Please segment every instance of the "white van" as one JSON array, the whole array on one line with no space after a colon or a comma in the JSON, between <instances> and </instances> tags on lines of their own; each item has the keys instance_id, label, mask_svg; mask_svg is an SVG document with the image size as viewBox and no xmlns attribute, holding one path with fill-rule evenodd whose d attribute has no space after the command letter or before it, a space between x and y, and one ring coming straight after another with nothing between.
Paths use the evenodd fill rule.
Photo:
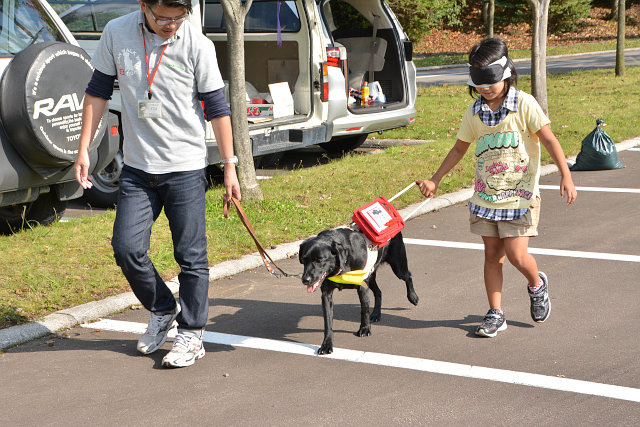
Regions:
<instances>
[{"instance_id":1,"label":"white van","mask_svg":"<svg viewBox=\"0 0 640 427\"><path fill-rule=\"evenodd\" d=\"M344 151L359 147L370 133L406 126L415 120L416 82L416 69L412 61L412 44L385 0L254 0L245 21L245 61L249 130L254 157L275 156L286 151L317 144L329 151ZM137 0L51 0L52 4L83 47L91 54L95 48L104 24L113 18L139 8ZM221 72L225 80L229 79L229 59L225 18L220 0L199 0L189 21L202 26L204 33L214 42ZM291 95L293 108L283 112L270 110L273 102L270 84L287 83L279 87ZM220 160L213 133L209 128L207 135L209 164L217 164ZM104 194L118 190L113 171L118 171L118 164L102 173L108 174ZM364 102L360 98L366 81L370 95ZM109 105L117 114L117 98ZM105 197L106 202L114 201L114 197ZM99 175L95 181L101 187Z\"/></svg>"}]
</instances>

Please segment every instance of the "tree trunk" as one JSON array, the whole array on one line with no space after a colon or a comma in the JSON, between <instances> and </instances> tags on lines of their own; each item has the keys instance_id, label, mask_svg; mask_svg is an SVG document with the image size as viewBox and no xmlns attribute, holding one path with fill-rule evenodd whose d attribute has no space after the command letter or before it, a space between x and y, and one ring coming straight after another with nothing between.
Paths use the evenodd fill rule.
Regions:
<instances>
[{"instance_id":1,"label":"tree trunk","mask_svg":"<svg viewBox=\"0 0 640 427\"><path fill-rule=\"evenodd\" d=\"M550 0L528 0L532 10L533 19L532 26L531 66L532 94L538 102L544 112L548 115L547 87L546 74L546 46L549 4Z\"/></svg>"},{"instance_id":2,"label":"tree trunk","mask_svg":"<svg viewBox=\"0 0 640 427\"><path fill-rule=\"evenodd\" d=\"M486 36L490 38L494 37L494 24L495 4L495 0L482 0L482 15L483 25L485 26L485 30Z\"/></svg>"},{"instance_id":3,"label":"tree trunk","mask_svg":"<svg viewBox=\"0 0 640 427\"><path fill-rule=\"evenodd\" d=\"M488 18L489 0L483 0L482 3L482 7L481 11L482 21L485 28L485 30L488 34Z\"/></svg>"},{"instance_id":4,"label":"tree trunk","mask_svg":"<svg viewBox=\"0 0 640 427\"><path fill-rule=\"evenodd\" d=\"M618 0L618 21L617 38L616 55L616 59L615 76L624 76L625 72L625 57L624 53L625 33L625 0Z\"/></svg>"},{"instance_id":5,"label":"tree trunk","mask_svg":"<svg viewBox=\"0 0 640 427\"><path fill-rule=\"evenodd\" d=\"M495 5L495 0L489 0L488 6L487 33L488 37L493 38L494 36L494 27Z\"/></svg>"},{"instance_id":6,"label":"tree trunk","mask_svg":"<svg viewBox=\"0 0 640 427\"><path fill-rule=\"evenodd\" d=\"M247 107L246 100L244 36L244 29L245 17L252 4L252 0L248 0L244 3L240 0L221 0L225 16L227 31L229 67L229 88L233 134L234 150L239 160L237 168L239 182L244 200L258 199L262 200L263 196L256 177L246 111Z\"/></svg>"},{"instance_id":7,"label":"tree trunk","mask_svg":"<svg viewBox=\"0 0 640 427\"><path fill-rule=\"evenodd\" d=\"M618 19L619 5L619 0L610 0L612 3L611 13L609 19L612 20L616 20Z\"/></svg>"}]
</instances>

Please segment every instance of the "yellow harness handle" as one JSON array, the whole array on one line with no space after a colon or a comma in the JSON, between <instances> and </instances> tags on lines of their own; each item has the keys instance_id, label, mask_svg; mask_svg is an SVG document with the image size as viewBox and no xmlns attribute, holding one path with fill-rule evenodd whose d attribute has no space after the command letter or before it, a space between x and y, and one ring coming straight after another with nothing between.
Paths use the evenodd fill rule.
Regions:
<instances>
[{"instance_id":1,"label":"yellow harness handle","mask_svg":"<svg viewBox=\"0 0 640 427\"><path fill-rule=\"evenodd\" d=\"M332 281L336 283L358 285L367 285L364 283L365 277L369 274L363 270L353 270L345 273L328 278L328 280Z\"/></svg>"}]
</instances>

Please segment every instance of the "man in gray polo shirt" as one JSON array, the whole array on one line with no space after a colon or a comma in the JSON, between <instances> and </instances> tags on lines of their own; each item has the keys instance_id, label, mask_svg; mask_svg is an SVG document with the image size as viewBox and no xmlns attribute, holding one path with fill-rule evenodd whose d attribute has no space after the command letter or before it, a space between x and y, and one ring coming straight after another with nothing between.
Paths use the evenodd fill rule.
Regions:
<instances>
[{"instance_id":1,"label":"man in gray polo shirt","mask_svg":"<svg viewBox=\"0 0 640 427\"><path fill-rule=\"evenodd\" d=\"M88 173L90 136L94 134L106 105L112 94L115 78L119 81L122 105L124 168L121 175L120 190L112 241L115 257L136 296L151 314L147 330L138 342L137 349L144 354L151 354L164 344L168 332L177 322L178 330L172 349L162 360L165 367L187 367L206 354L201 340L208 315L208 293L209 277L205 223L206 157L204 114L210 120L224 165L225 199L241 196L235 169L229 109L224 99L222 81L213 44L186 20L191 10L191 0L140 0L140 10L109 22L104 29L99 46L92 60L95 71L86 91L83 110L83 124L76 166L76 179L86 189L92 186ZM175 259L181 267L179 304L157 272L147 254L150 244L151 227L164 207L172 235Z\"/></svg>"}]
</instances>

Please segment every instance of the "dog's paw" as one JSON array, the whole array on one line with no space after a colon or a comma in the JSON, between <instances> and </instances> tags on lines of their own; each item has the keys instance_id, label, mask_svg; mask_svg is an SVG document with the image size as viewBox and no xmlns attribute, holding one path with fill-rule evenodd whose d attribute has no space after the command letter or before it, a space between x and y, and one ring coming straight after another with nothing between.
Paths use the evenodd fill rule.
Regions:
<instances>
[{"instance_id":1,"label":"dog's paw","mask_svg":"<svg viewBox=\"0 0 640 427\"><path fill-rule=\"evenodd\" d=\"M369 326L362 326L356 334L359 337L371 336L371 331Z\"/></svg>"},{"instance_id":2,"label":"dog's paw","mask_svg":"<svg viewBox=\"0 0 640 427\"><path fill-rule=\"evenodd\" d=\"M319 355L327 355L333 353L333 346L332 342L326 343L328 342L323 342L317 353Z\"/></svg>"},{"instance_id":3,"label":"dog's paw","mask_svg":"<svg viewBox=\"0 0 640 427\"><path fill-rule=\"evenodd\" d=\"M414 305L417 305L419 301L419 298L417 294L413 291L407 293L407 297L410 302Z\"/></svg>"},{"instance_id":4,"label":"dog's paw","mask_svg":"<svg viewBox=\"0 0 640 427\"><path fill-rule=\"evenodd\" d=\"M374 310L370 316L370 322L375 323L376 323L380 322L381 318L381 314L380 310L375 310L374 308Z\"/></svg>"}]
</instances>

